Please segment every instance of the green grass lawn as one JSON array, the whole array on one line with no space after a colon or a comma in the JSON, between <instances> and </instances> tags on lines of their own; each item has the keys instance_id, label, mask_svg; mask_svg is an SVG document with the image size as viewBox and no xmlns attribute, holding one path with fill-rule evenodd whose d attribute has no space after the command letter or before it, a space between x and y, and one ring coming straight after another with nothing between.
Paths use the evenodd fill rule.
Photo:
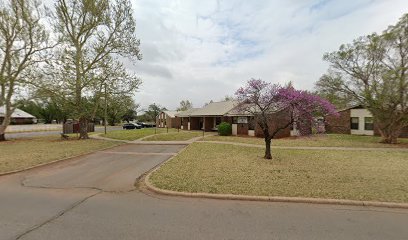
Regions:
<instances>
[{"instance_id":1,"label":"green grass lawn","mask_svg":"<svg viewBox=\"0 0 408 240\"><path fill-rule=\"evenodd\" d=\"M318 135L307 137L293 137L278 139L272 139L272 146L285 146L294 147L298 146L307 147L361 147L374 148L403 147L408 148L408 139L401 138L399 139L400 143L398 144L385 144L379 143L381 137L373 136L360 136L356 135L336 134L328 134L324 135ZM264 145L265 143L263 138L249 137L225 136L210 136L205 138L202 140L209 141L217 141L232 142L252 144Z\"/></svg>"},{"instance_id":2,"label":"green grass lawn","mask_svg":"<svg viewBox=\"0 0 408 240\"><path fill-rule=\"evenodd\" d=\"M0 173L23 169L40 164L50 162L56 160L90 152L120 144L117 142L91 139L87 140L79 140L73 139L67 140L63 140L58 136L50 136L48 137L41 137L30 139L26 139L12 140L4 142L0 142Z\"/></svg>"},{"instance_id":3,"label":"green grass lawn","mask_svg":"<svg viewBox=\"0 0 408 240\"><path fill-rule=\"evenodd\" d=\"M155 128L144 128L142 129L124 130L120 130L108 132L107 133L106 135L100 135L102 136L115 139L131 141L146 137L155 134ZM156 134L165 133L167 133L167 129L163 128L156 128ZM178 129L169 128L168 130L169 134L171 132L176 132L177 130Z\"/></svg>"},{"instance_id":4,"label":"green grass lawn","mask_svg":"<svg viewBox=\"0 0 408 240\"><path fill-rule=\"evenodd\" d=\"M246 147L223 144L203 143L193 143L182 153L163 165L159 170L153 173L150 179L153 184L159 188L177 191L272 196L307 197L396 202L408 202L408 153L403 151L389 151L301 150L273 149L273 160L263 160L263 150L255 147Z\"/></svg>"},{"instance_id":5,"label":"green grass lawn","mask_svg":"<svg viewBox=\"0 0 408 240\"><path fill-rule=\"evenodd\" d=\"M154 135L143 140L144 141L185 141L198 137L203 136L203 132L201 131L181 131L179 132L174 132L156 135Z\"/></svg>"}]
</instances>

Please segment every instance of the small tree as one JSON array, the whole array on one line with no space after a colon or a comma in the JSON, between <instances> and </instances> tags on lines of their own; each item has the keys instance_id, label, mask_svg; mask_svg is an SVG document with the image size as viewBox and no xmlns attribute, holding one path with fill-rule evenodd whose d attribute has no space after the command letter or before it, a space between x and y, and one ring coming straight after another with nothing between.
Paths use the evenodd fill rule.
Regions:
<instances>
[{"instance_id":1,"label":"small tree","mask_svg":"<svg viewBox=\"0 0 408 240\"><path fill-rule=\"evenodd\" d=\"M262 130L264 136L266 148L264 159L272 159L271 150L271 141L280 131L289 127L294 123L301 124L307 122L312 123L316 116L330 114L337 114L333 105L327 101L306 91L296 90L292 87L281 87L280 85L268 83L259 79L252 79L248 81L246 86L238 89L236 95L239 103L238 107L241 111L255 116L256 122ZM273 119L280 115L279 121Z\"/></svg>"},{"instance_id":2,"label":"small tree","mask_svg":"<svg viewBox=\"0 0 408 240\"><path fill-rule=\"evenodd\" d=\"M167 110L166 108L159 105L155 103L149 105L147 111L145 111L145 119L149 121L156 122L156 118L159 114L161 112Z\"/></svg>"},{"instance_id":3,"label":"small tree","mask_svg":"<svg viewBox=\"0 0 408 240\"><path fill-rule=\"evenodd\" d=\"M191 102L188 100L182 100L180 103L180 105L178 109L177 107L177 111L185 111L192 108L193 106L192 102Z\"/></svg>"}]
</instances>

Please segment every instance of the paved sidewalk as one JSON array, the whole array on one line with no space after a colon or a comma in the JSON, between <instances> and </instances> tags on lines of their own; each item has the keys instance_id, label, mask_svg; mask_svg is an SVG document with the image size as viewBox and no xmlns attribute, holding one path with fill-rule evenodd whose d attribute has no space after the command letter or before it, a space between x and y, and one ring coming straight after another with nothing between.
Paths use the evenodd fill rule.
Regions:
<instances>
[{"instance_id":1,"label":"paved sidewalk","mask_svg":"<svg viewBox=\"0 0 408 240\"><path fill-rule=\"evenodd\" d=\"M94 135L92 135L89 137L96 139L106 140L122 142L127 143L145 145L188 145L194 142L196 142L202 139L203 137L203 136L196 137L186 141L145 141L143 140L151 137L154 136L154 135L150 135L136 140L131 141L127 140L122 140L109 138L103 137L98 134ZM205 137L208 136L212 136L215 134L207 133L206 133L204 137ZM169 133L162 133L158 134L155 134L158 135L162 135L167 134Z\"/></svg>"},{"instance_id":2,"label":"paved sidewalk","mask_svg":"<svg viewBox=\"0 0 408 240\"><path fill-rule=\"evenodd\" d=\"M116 141L135 144L146 145L188 145L194 142L203 143L210 143L223 144L248 147L265 148L265 145L251 144L233 142L215 141L210 141L202 140L203 138L202 136L191 139L187 141L143 141L143 139L147 138L152 136L145 137L134 141L121 140L103 137L97 134L89 136L92 138L105 140ZM305 150L328 150L351 151L399 151L408 152L408 148L365 148L357 147L359 148L349 147L318 147L296 146L297 147L289 146L271 146L272 149L282 149ZM209 135L204 136L211 136L211 134L207 134ZM166 132L162 134L167 134Z\"/></svg>"},{"instance_id":3,"label":"paved sidewalk","mask_svg":"<svg viewBox=\"0 0 408 240\"><path fill-rule=\"evenodd\" d=\"M314 147L298 146L294 147L290 146L271 146L271 148L276 149L285 149L306 150L331 150L352 151L403 151L407 151L408 153L408 148L365 148L343 147ZM263 145L253 144L239 143L235 142L213 141L208 141L202 140L204 141L197 141L200 143L212 143L223 144L241 146L250 147L265 148L265 146Z\"/></svg>"}]
</instances>

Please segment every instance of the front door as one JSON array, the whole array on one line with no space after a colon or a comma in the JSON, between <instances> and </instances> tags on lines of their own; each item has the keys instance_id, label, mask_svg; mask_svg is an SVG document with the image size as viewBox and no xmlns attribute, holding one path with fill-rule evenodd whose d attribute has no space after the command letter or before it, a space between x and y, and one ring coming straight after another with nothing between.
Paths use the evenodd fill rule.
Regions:
<instances>
[{"instance_id":1,"label":"front door","mask_svg":"<svg viewBox=\"0 0 408 240\"><path fill-rule=\"evenodd\" d=\"M238 123L237 126L237 135L248 135L248 124L246 123Z\"/></svg>"}]
</instances>

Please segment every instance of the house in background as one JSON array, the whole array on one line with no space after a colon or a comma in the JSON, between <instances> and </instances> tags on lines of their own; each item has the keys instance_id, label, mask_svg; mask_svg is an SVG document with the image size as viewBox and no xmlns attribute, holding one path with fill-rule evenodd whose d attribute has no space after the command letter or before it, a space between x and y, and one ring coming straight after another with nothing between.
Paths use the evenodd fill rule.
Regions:
<instances>
[{"instance_id":1,"label":"house in background","mask_svg":"<svg viewBox=\"0 0 408 240\"><path fill-rule=\"evenodd\" d=\"M236 102L232 101L223 101L221 102L212 102L201 108L192 109L176 114L176 116L181 118L182 126L183 124L183 129L192 130L202 130L208 132L213 131L217 131L218 125L222 122L232 122L232 118L225 115L236 106Z\"/></svg>"},{"instance_id":2,"label":"house in background","mask_svg":"<svg viewBox=\"0 0 408 240\"><path fill-rule=\"evenodd\" d=\"M181 119L181 128L185 130L200 130L208 132L218 130L218 125L222 122L229 122L232 126L232 135L262 137L263 133L260 127L256 123L255 116L249 113L244 113L237 108L238 103L235 101L223 101L221 102L212 102L202 108L192 109L174 114L175 116ZM271 118L271 128L277 127L280 121L283 118L290 116L286 112L282 111L282 112L275 114ZM280 131L277 137L287 137L291 136L291 131L290 126Z\"/></svg>"},{"instance_id":3,"label":"house in background","mask_svg":"<svg viewBox=\"0 0 408 240\"><path fill-rule=\"evenodd\" d=\"M36 117L24 111L17 108L16 108L11 116L11 124L16 124L14 125L21 124L32 124L37 123L37 121ZM0 107L0 124L3 120L5 115L5 107Z\"/></svg>"},{"instance_id":4,"label":"house in background","mask_svg":"<svg viewBox=\"0 0 408 240\"><path fill-rule=\"evenodd\" d=\"M158 116L156 120L156 126L160 128L179 128L180 126L180 118L179 118L174 115L178 112L176 111L162 111Z\"/></svg>"},{"instance_id":5,"label":"house in background","mask_svg":"<svg viewBox=\"0 0 408 240\"><path fill-rule=\"evenodd\" d=\"M366 109L362 106L358 105L338 111L340 117L332 116L326 116L326 124L325 128L328 133L348 134L357 135L367 135L372 136L374 135L379 136L380 134L373 119L372 114ZM400 137L408 137L408 127L405 127L401 132Z\"/></svg>"}]
</instances>

